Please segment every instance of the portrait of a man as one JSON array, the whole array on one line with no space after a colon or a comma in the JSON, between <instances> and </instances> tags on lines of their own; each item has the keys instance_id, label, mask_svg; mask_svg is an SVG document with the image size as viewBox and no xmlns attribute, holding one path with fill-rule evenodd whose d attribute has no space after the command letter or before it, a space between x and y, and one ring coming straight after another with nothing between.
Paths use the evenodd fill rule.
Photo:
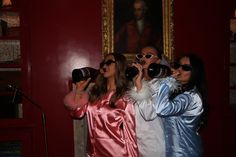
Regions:
<instances>
[{"instance_id":1,"label":"portrait of a man","mask_svg":"<svg viewBox=\"0 0 236 157\"><path fill-rule=\"evenodd\" d=\"M151 45L155 46L162 50L163 46L162 23L162 0L115 0L114 3L114 46L115 52L122 53L134 54L139 53L142 48L146 46Z\"/></svg>"}]
</instances>

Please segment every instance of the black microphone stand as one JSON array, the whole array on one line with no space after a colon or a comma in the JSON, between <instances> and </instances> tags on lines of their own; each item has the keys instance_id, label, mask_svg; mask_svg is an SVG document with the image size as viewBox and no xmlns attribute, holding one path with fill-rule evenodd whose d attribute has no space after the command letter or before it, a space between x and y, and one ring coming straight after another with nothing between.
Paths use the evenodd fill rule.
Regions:
<instances>
[{"instance_id":1,"label":"black microphone stand","mask_svg":"<svg viewBox=\"0 0 236 157\"><path fill-rule=\"evenodd\" d=\"M33 105L38 109L40 110L42 117L43 130L44 136L45 149L46 157L48 157L48 142L47 137L46 122L46 117L44 112L41 106L39 105L35 102L34 102L32 98L27 95L22 91L18 88L11 85L8 85L9 88L14 89L14 97L15 97L17 92L18 93L21 95Z\"/></svg>"}]
</instances>

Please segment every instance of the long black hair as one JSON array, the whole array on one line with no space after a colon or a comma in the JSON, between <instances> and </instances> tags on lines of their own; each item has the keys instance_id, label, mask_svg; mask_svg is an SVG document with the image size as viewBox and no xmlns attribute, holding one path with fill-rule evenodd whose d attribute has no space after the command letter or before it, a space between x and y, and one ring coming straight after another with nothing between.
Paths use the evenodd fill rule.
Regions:
<instances>
[{"instance_id":1,"label":"long black hair","mask_svg":"<svg viewBox=\"0 0 236 157\"><path fill-rule=\"evenodd\" d=\"M206 77L205 72L204 64L201 58L195 54L189 53L178 58L176 62L180 63L179 62L180 60L185 57L189 58L190 64L192 68L191 69L191 74L190 79L188 83L184 85L181 91L177 91L179 92L178 94L174 93L172 96L172 98L182 92L190 90L196 87L201 97L203 106L203 110L204 110L201 116L200 125L201 127L206 126L207 122L207 115L209 111L208 98L208 94Z\"/></svg>"}]
</instances>

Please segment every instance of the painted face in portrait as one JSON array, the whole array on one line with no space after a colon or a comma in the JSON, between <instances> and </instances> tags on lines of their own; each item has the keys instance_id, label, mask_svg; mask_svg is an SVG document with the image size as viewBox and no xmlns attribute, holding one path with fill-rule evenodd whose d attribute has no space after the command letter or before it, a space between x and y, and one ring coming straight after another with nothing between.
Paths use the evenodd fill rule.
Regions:
<instances>
[{"instance_id":1,"label":"painted face in portrait","mask_svg":"<svg viewBox=\"0 0 236 157\"><path fill-rule=\"evenodd\" d=\"M145 10L144 5L145 4L141 2L137 2L135 3L134 4L134 13L136 20L140 20L140 19L144 18Z\"/></svg>"}]
</instances>

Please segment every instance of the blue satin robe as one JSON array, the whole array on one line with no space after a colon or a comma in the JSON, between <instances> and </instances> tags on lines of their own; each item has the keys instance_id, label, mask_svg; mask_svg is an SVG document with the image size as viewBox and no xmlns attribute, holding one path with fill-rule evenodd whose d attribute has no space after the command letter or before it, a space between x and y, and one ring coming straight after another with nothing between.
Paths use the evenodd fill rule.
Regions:
<instances>
[{"instance_id":1,"label":"blue satin robe","mask_svg":"<svg viewBox=\"0 0 236 157\"><path fill-rule=\"evenodd\" d=\"M178 95L172 100L169 99L169 95L175 85L175 78L169 77L163 81L160 85L159 91L154 101L155 101L154 108L156 109L156 113L164 119L164 125L166 145L166 157L198 157L202 155L202 149L201 140L199 135L197 131L200 117L203 111L202 102L200 95L196 88Z\"/></svg>"}]
</instances>

